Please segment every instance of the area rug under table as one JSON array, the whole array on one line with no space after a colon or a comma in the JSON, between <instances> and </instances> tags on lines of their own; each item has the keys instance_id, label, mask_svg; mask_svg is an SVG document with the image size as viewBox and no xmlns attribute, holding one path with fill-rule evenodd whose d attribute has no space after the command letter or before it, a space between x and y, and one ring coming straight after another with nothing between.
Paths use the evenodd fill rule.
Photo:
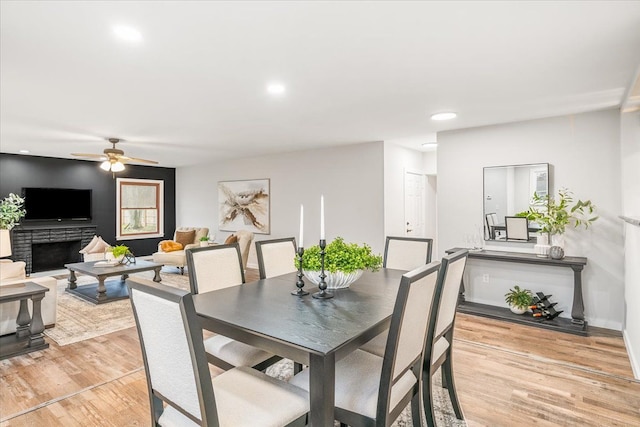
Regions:
<instances>
[{"instance_id":1,"label":"area rug under table","mask_svg":"<svg viewBox=\"0 0 640 427\"><path fill-rule=\"evenodd\" d=\"M135 322L129 299L120 300L98 305L93 304L65 291L68 284L66 277L57 279L57 318L55 327L44 330L45 334L59 345L62 346L89 339L134 326ZM161 274L163 284L189 290L188 275L168 274ZM78 275L77 285L83 285L96 282L96 278L85 275ZM143 272L132 275L131 277L143 277L147 279L153 279L153 272Z\"/></svg>"}]
</instances>

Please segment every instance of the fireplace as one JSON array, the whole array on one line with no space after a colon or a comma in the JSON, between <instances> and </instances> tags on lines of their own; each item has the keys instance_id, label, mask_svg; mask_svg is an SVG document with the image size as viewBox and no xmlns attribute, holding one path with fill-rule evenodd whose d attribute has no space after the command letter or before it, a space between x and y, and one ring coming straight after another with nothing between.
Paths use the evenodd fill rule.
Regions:
<instances>
[{"instance_id":1,"label":"fireplace","mask_svg":"<svg viewBox=\"0 0 640 427\"><path fill-rule=\"evenodd\" d=\"M96 233L96 225L85 225L68 226L61 225L21 226L15 227L12 231L12 237L13 261L25 261L27 275L36 272L64 268L64 264L81 261L79 250L88 244Z\"/></svg>"},{"instance_id":2,"label":"fireplace","mask_svg":"<svg viewBox=\"0 0 640 427\"><path fill-rule=\"evenodd\" d=\"M81 262L79 250L81 249L81 240L74 241L54 242L32 244L32 272L39 272L64 268L65 264L70 263Z\"/></svg>"}]
</instances>

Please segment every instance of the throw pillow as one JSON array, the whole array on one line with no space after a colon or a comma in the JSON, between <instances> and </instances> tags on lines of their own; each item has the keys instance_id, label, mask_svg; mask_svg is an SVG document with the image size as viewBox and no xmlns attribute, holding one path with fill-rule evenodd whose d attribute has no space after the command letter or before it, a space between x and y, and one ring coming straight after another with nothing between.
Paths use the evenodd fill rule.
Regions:
<instances>
[{"instance_id":1,"label":"throw pillow","mask_svg":"<svg viewBox=\"0 0 640 427\"><path fill-rule=\"evenodd\" d=\"M90 253L90 252L97 243L98 241L98 237L99 236L95 235L94 236L90 242L83 248L79 251L79 253L84 254Z\"/></svg>"},{"instance_id":2,"label":"throw pillow","mask_svg":"<svg viewBox=\"0 0 640 427\"><path fill-rule=\"evenodd\" d=\"M193 244L195 239L196 231L197 230L192 230L188 231L176 231L175 234L175 241L181 244L182 244L183 247L189 244Z\"/></svg>"},{"instance_id":3,"label":"throw pillow","mask_svg":"<svg viewBox=\"0 0 640 427\"><path fill-rule=\"evenodd\" d=\"M224 243L225 244L232 244L237 242L238 240L237 236L233 234L229 235L231 236L228 236Z\"/></svg>"},{"instance_id":4,"label":"throw pillow","mask_svg":"<svg viewBox=\"0 0 640 427\"><path fill-rule=\"evenodd\" d=\"M98 241L91 249L88 253L103 253L108 249L112 247L107 243L100 237L98 237Z\"/></svg>"},{"instance_id":5,"label":"throw pillow","mask_svg":"<svg viewBox=\"0 0 640 427\"><path fill-rule=\"evenodd\" d=\"M183 249L183 245L177 242L169 240L165 240L160 242L160 247L162 252L167 252L178 251Z\"/></svg>"}]
</instances>

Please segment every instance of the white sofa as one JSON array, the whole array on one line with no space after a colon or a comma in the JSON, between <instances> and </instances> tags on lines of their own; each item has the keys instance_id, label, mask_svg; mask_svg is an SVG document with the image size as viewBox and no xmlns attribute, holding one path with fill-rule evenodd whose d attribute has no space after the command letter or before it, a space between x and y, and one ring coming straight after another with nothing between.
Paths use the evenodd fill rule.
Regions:
<instances>
[{"instance_id":1,"label":"white sofa","mask_svg":"<svg viewBox=\"0 0 640 427\"><path fill-rule=\"evenodd\" d=\"M8 260L0 260L0 287L28 281L33 282L48 288L50 292L46 292L41 305L41 310L43 321L46 327L55 326L57 315L57 282L55 278L46 276L36 278L32 277L26 278L25 263L21 261L15 262ZM0 335L10 334L16 332L16 320L19 309L19 301L0 304ZM29 299L29 311L32 316L32 305Z\"/></svg>"}]
</instances>

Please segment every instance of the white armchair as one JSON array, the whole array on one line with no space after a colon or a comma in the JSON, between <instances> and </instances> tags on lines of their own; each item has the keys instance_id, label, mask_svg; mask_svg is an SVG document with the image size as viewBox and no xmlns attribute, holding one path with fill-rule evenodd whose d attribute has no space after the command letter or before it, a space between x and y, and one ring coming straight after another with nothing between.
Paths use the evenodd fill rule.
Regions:
<instances>
[{"instance_id":1,"label":"white armchair","mask_svg":"<svg viewBox=\"0 0 640 427\"><path fill-rule=\"evenodd\" d=\"M0 260L0 287L17 284L23 282L28 281L36 283L49 289L42 301L42 316L45 326L49 327L55 324L57 316L57 281L52 277L47 277L27 278L25 269L26 263L21 261L13 262L9 260ZM0 304L0 335L10 334L16 332L16 320L19 309L19 301ZM31 315L33 308L29 300L29 309Z\"/></svg>"},{"instance_id":2,"label":"white armchair","mask_svg":"<svg viewBox=\"0 0 640 427\"><path fill-rule=\"evenodd\" d=\"M195 231L192 239L189 239L189 242L185 242L183 249L178 251L164 252L159 243L157 252L153 254L153 262L178 267L182 275L184 272L184 268L187 264L185 250L201 246L199 245L200 238L208 236L209 229L205 227L180 227L175 230L173 241L180 241L185 232Z\"/></svg>"}]
</instances>

